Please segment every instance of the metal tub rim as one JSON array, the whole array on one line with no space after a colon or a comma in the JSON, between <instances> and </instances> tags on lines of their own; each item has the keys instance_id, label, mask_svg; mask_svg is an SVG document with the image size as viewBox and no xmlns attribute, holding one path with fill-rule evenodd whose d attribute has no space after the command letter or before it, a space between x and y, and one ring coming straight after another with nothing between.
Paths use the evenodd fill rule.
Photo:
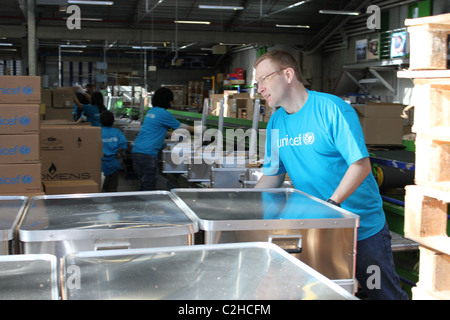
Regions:
<instances>
[{"instance_id":1,"label":"metal tub rim","mask_svg":"<svg viewBox=\"0 0 450 320\"><path fill-rule=\"evenodd\" d=\"M19 241L23 242L81 240L95 239L146 238L169 237L183 235L193 234L199 231L198 223L194 213L180 198L170 191L160 190L155 191L121 192L114 193L114 197L134 195L140 195L163 194L168 195L190 220L190 223L183 225L153 227L149 226L133 228L123 228L111 229L109 228L61 229L26 230L22 228L26 218L27 212L24 213L23 218L17 227L19 235ZM42 199L56 199L79 198L111 197L112 193L87 193L83 194L58 195L45 195L32 197L30 200L30 207L34 201Z\"/></svg>"},{"instance_id":2,"label":"metal tub rim","mask_svg":"<svg viewBox=\"0 0 450 320\"><path fill-rule=\"evenodd\" d=\"M277 229L315 229L338 228L357 228L359 225L359 216L346 210L326 202L297 189L289 188L248 189L242 188L216 188L212 189L201 189L201 192L209 193L226 192L256 192L283 192L293 192L301 194L309 198L319 202L343 214L344 218L303 219L269 219L263 220L259 219L239 220L214 220L202 219L192 210L201 230L208 231L268 230ZM176 188L171 190L176 196L178 192L199 192L199 189L183 188Z\"/></svg>"}]
</instances>

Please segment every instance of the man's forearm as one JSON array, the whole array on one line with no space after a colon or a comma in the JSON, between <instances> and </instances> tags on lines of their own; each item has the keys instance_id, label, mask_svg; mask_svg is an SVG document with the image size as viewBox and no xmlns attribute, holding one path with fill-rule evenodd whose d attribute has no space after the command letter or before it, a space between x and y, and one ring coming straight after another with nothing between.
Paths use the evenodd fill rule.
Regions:
<instances>
[{"instance_id":1,"label":"man's forearm","mask_svg":"<svg viewBox=\"0 0 450 320\"><path fill-rule=\"evenodd\" d=\"M263 175L258 181L254 188L262 189L263 188L279 188L282 184L285 178L285 173L273 176L271 176Z\"/></svg>"},{"instance_id":2,"label":"man's forearm","mask_svg":"<svg viewBox=\"0 0 450 320\"><path fill-rule=\"evenodd\" d=\"M350 165L340 183L333 194L330 198L337 203L341 203L351 195L355 191L368 175L371 171L371 166L369 158L363 158Z\"/></svg>"}]
</instances>

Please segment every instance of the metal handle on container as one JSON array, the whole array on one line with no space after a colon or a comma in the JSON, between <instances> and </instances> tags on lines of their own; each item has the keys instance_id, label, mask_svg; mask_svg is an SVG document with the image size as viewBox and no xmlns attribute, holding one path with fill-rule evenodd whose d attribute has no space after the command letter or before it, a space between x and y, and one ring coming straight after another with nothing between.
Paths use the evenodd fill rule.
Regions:
<instances>
[{"instance_id":1,"label":"metal handle on container","mask_svg":"<svg viewBox=\"0 0 450 320\"><path fill-rule=\"evenodd\" d=\"M276 244L287 252L291 254L298 254L302 252L302 235L281 235L271 234L268 238L268 242Z\"/></svg>"},{"instance_id":2,"label":"metal handle on container","mask_svg":"<svg viewBox=\"0 0 450 320\"><path fill-rule=\"evenodd\" d=\"M114 240L108 239L102 239L98 240L95 240L94 245L94 249L95 251L108 250L129 249L131 248L131 244L129 240L127 239L112 239Z\"/></svg>"}]
</instances>

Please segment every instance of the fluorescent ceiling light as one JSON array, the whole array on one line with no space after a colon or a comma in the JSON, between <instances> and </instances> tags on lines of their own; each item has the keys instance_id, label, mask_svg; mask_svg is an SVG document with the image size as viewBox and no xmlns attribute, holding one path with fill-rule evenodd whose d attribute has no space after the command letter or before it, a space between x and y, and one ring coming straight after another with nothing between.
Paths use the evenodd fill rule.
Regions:
<instances>
[{"instance_id":1,"label":"fluorescent ceiling light","mask_svg":"<svg viewBox=\"0 0 450 320\"><path fill-rule=\"evenodd\" d=\"M211 9L228 10L242 10L245 8L241 6L227 6L209 5L199 5L199 8L202 9Z\"/></svg>"},{"instance_id":2,"label":"fluorescent ceiling light","mask_svg":"<svg viewBox=\"0 0 450 320\"><path fill-rule=\"evenodd\" d=\"M294 4L287 7L288 8L292 8L303 4L307 2L310 2L308 1L302 1L298 2Z\"/></svg>"},{"instance_id":3,"label":"fluorescent ceiling light","mask_svg":"<svg viewBox=\"0 0 450 320\"><path fill-rule=\"evenodd\" d=\"M187 24L205 24L209 25L211 23L208 21L187 21L177 20L173 22L176 22L174 23Z\"/></svg>"},{"instance_id":4,"label":"fluorescent ceiling light","mask_svg":"<svg viewBox=\"0 0 450 320\"><path fill-rule=\"evenodd\" d=\"M114 3L114 1L97 1L79 0L68 0L68 4L72 4L89 5L113 5Z\"/></svg>"},{"instance_id":5,"label":"fluorescent ceiling light","mask_svg":"<svg viewBox=\"0 0 450 320\"><path fill-rule=\"evenodd\" d=\"M290 25L276 24L276 27L292 28L310 28L310 26L308 25Z\"/></svg>"},{"instance_id":6,"label":"fluorescent ceiling light","mask_svg":"<svg viewBox=\"0 0 450 320\"><path fill-rule=\"evenodd\" d=\"M132 49L140 49L153 50L157 49L157 47L149 46L132 46Z\"/></svg>"},{"instance_id":7,"label":"fluorescent ceiling light","mask_svg":"<svg viewBox=\"0 0 450 320\"><path fill-rule=\"evenodd\" d=\"M0 43L0 46L11 46L14 44L10 43Z\"/></svg>"},{"instance_id":8,"label":"fluorescent ceiling light","mask_svg":"<svg viewBox=\"0 0 450 320\"><path fill-rule=\"evenodd\" d=\"M328 14L345 15L354 15L356 16L360 14L360 12L349 11L333 10L319 10L319 13L324 14Z\"/></svg>"},{"instance_id":9,"label":"fluorescent ceiling light","mask_svg":"<svg viewBox=\"0 0 450 320\"><path fill-rule=\"evenodd\" d=\"M60 45L61 48L85 48L88 46L84 45Z\"/></svg>"},{"instance_id":10,"label":"fluorescent ceiling light","mask_svg":"<svg viewBox=\"0 0 450 320\"><path fill-rule=\"evenodd\" d=\"M198 42L195 42L188 44L181 47L179 48L181 49L185 49L196 44Z\"/></svg>"}]
</instances>

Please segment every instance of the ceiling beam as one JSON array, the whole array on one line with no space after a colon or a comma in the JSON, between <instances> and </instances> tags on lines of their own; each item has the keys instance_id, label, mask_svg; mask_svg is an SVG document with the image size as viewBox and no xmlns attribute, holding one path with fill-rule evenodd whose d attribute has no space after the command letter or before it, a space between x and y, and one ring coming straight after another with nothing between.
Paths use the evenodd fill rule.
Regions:
<instances>
[{"instance_id":1,"label":"ceiling beam","mask_svg":"<svg viewBox=\"0 0 450 320\"><path fill-rule=\"evenodd\" d=\"M153 39L151 30L141 30L138 32L132 32L127 28L92 28L84 27L80 29L70 30L66 28L45 26L38 26L36 32L37 38L41 40L99 40L111 42L118 40L127 42L132 41L138 42L143 41L175 41L175 35L173 30L158 30L153 33ZM283 34L236 32L227 32L205 31L197 32L180 30L178 33L178 39L182 39L186 43L196 42L203 43L228 43L263 44L301 45L309 38L303 35L294 37L290 34ZM21 38L26 36L26 29L24 25L16 26L0 26L0 34L7 37Z\"/></svg>"}]
</instances>

